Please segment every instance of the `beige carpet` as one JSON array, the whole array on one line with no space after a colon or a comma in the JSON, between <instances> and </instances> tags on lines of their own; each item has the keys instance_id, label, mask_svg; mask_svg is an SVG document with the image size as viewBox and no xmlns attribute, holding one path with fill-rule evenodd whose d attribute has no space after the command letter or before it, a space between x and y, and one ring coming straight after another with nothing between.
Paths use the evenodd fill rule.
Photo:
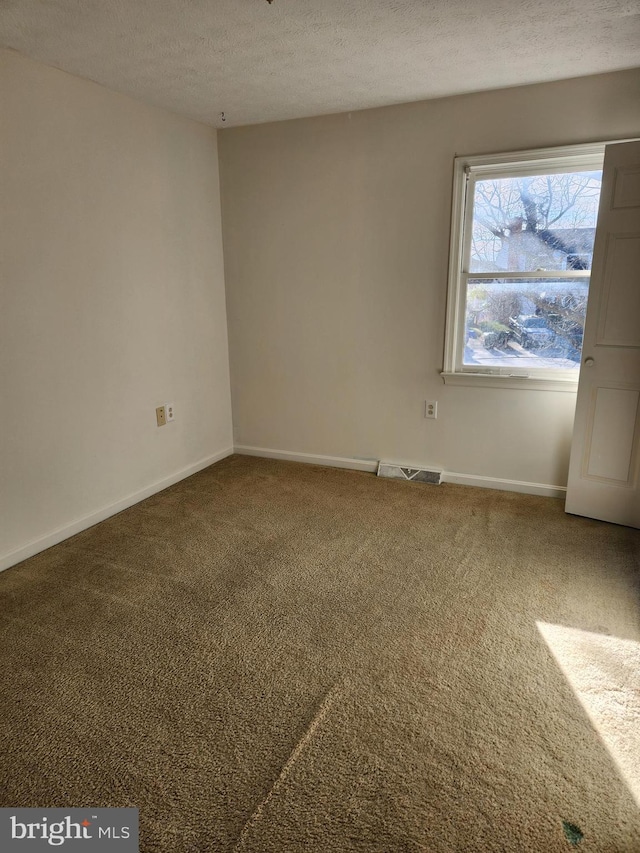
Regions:
<instances>
[{"instance_id":1,"label":"beige carpet","mask_svg":"<svg viewBox=\"0 0 640 853\"><path fill-rule=\"evenodd\" d=\"M10 806L138 806L141 819L141 850L273 853L279 851L407 853L451 851L572 851L640 852L640 825L633 768L640 763L634 714L638 714L639 566L640 533L628 529L564 515L562 501L450 485L432 486L378 479L369 474L234 456L1 575L3 664L1 805Z\"/></svg>"}]
</instances>

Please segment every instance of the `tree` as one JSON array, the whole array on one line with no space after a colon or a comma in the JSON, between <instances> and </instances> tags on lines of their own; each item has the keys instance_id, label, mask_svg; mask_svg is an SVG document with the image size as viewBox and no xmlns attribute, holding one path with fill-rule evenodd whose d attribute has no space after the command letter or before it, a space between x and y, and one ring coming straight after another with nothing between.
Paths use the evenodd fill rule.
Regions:
<instances>
[{"instance_id":1,"label":"tree","mask_svg":"<svg viewBox=\"0 0 640 853\"><path fill-rule=\"evenodd\" d=\"M496 272L494 281L483 280L484 298L473 302L476 325L487 333L487 340L500 340L506 345L508 337L495 335L498 329L520 314L536 314L545 318L545 324L556 333L557 340L565 339L567 351L580 348L586 307L587 289L584 280L574 282L553 280L553 270L588 269L592 253L601 181L601 171L589 171L493 178L475 181L470 268L470 272ZM540 279L519 279L516 273L540 271ZM517 276L511 281L509 273ZM480 283L474 285L474 293Z\"/></svg>"},{"instance_id":2,"label":"tree","mask_svg":"<svg viewBox=\"0 0 640 853\"><path fill-rule=\"evenodd\" d=\"M510 177L477 181L475 185L471 255L472 271L558 269L562 259L570 269L586 268L584 256L591 255L601 180L601 172L570 172L546 175Z\"/></svg>"}]
</instances>

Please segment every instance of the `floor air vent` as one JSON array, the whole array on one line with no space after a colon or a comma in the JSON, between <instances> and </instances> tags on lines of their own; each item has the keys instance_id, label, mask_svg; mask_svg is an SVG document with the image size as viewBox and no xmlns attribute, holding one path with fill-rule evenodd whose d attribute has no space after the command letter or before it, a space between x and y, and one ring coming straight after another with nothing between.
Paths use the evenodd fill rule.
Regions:
<instances>
[{"instance_id":1,"label":"floor air vent","mask_svg":"<svg viewBox=\"0 0 640 853\"><path fill-rule=\"evenodd\" d=\"M440 484L442 472L419 467L410 467L384 462L380 462L378 467L377 476L382 477L395 478L418 482L434 484Z\"/></svg>"}]
</instances>

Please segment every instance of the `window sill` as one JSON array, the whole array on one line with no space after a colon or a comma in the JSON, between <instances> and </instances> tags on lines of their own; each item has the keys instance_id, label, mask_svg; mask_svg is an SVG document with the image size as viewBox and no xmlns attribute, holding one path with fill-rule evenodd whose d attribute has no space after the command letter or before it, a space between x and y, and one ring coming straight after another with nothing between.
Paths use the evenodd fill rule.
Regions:
<instances>
[{"instance_id":1,"label":"window sill","mask_svg":"<svg viewBox=\"0 0 640 853\"><path fill-rule=\"evenodd\" d=\"M524 376L514 376L493 374L441 372L441 376L445 384L472 387L489 387L509 389L557 391L563 392L576 393L578 385L577 380L562 378L547 378Z\"/></svg>"}]
</instances>

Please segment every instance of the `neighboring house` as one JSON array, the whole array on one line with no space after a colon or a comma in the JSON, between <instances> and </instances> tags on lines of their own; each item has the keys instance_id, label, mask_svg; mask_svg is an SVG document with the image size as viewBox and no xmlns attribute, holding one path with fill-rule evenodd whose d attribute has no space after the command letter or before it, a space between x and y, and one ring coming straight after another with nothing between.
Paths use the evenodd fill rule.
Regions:
<instances>
[{"instance_id":1,"label":"neighboring house","mask_svg":"<svg viewBox=\"0 0 640 853\"><path fill-rule=\"evenodd\" d=\"M510 234L502 238L502 246L496 257L496 268L503 270L542 270L589 269L595 236L595 227L575 228L542 229L534 232L522 227L524 221L520 218L510 225Z\"/></svg>"}]
</instances>

